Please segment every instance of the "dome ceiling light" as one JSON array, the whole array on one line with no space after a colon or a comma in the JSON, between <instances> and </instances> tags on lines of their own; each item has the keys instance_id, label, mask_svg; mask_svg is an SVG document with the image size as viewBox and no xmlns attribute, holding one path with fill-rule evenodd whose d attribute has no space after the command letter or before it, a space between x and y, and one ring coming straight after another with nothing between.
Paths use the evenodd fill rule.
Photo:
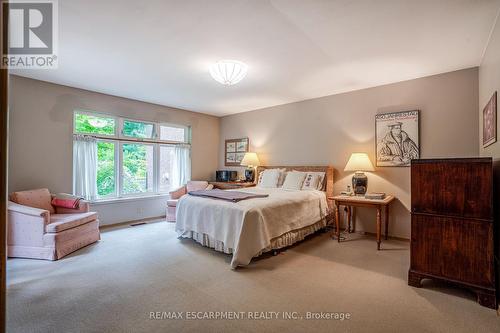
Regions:
<instances>
[{"instance_id":1,"label":"dome ceiling light","mask_svg":"<svg viewBox=\"0 0 500 333\"><path fill-rule=\"evenodd\" d=\"M241 81L246 75L248 70L248 66L244 63L239 61L233 60L222 60L215 63L210 66L210 73L213 79L220 83L224 85L233 85Z\"/></svg>"}]
</instances>

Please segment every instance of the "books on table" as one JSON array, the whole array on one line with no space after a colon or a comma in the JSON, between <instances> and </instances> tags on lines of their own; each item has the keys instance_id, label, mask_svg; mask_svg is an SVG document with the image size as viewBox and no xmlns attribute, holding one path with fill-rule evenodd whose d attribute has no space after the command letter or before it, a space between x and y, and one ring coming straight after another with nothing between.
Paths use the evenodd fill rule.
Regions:
<instances>
[{"instance_id":1,"label":"books on table","mask_svg":"<svg viewBox=\"0 0 500 333\"><path fill-rule=\"evenodd\" d=\"M379 200L383 200L386 196L386 194L382 192L372 192L370 193L366 193L365 196L366 199Z\"/></svg>"}]
</instances>

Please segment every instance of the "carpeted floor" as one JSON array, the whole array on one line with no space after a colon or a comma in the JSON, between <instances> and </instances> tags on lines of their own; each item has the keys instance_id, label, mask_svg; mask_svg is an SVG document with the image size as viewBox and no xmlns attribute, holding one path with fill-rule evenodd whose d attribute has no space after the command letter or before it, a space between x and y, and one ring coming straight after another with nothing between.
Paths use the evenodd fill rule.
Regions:
<instances>
[{"instance_id":1,"label":"carpeted floor","mask_svg":"<svg viewBox=\"0 0 500 333\"><path fill-rule=\"evenodd\" d=\"M350 234L350 240L339 244L324 233L314 236L276 256L269 256L253 261L249 267L232 271L229 267L230 257L202 247L190 240L177 240L173 224L159 222L133 227L126 226L104 229L101 241L56 262L19 259L8 260L8 332L165 332L169 331L214 332L228 331L253 332L343 332L500 332L500 319L495 311L479 306L471 293L430 281L425 283L426 288L416 289L407 286L406 277L409 264L409 243L391 240L382 243L383 250L378 252L373 237ZM341 312L350 314L349 320L320 319L306 320L307 312ZM202 311L212 311L214 315L228 314L223 311L242 312L240 320L198 320L191 317L209 315ZM168 312L179 312L183 319L167 319ZM160 312L160 319L150 319L150 312ZM278 319L264 319L264 316L277 316L269 312L277 312ZM283 319L284 312L295 319ZM249 312L259 312L251 320Z\"/></svg>"}]
</instances>

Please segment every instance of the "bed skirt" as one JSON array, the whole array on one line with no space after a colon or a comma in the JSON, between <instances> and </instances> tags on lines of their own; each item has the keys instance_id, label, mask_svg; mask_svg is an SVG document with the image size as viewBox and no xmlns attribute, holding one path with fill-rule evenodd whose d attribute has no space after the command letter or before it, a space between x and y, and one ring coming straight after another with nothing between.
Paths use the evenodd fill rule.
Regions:
<instances>
[{"instance_id":1,"label":"bed skirt","mask_svg":"<svg viewBox=\"0 0 500 333\"><path fill-rule=\"evenodd\" d=\"M271 240L271 244L253 257L257 257L266 252L279 249L290 246L304 239L308 236L314 233L328 225L328 219L325 218L315 223L300 229L290 231L282 235ZM211 248L219 252L229 254L233 254L233 249L225 246L223 242L212 238L208 235L191 231L182 237L184 238L190 238L204 246Z\"/></svg>"}]
</instances>

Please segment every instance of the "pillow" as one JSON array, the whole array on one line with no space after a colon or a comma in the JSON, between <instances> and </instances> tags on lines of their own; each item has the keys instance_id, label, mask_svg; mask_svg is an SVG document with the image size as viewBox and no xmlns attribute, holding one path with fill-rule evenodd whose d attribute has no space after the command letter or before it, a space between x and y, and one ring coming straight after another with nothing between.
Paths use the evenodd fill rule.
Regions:
<instances>
[{"instance_id":1,"label":"pillow","mask_svg":"<svg viewBox=\"0 0 500 333\"><path fill-rule=\"evenodd\" d=\"M305 172L292 171L287 173L283 186L283 189L292 190L300 190L302 187L306 174Z\"/></svg>"},{"instance_id":2,"label":"pillow","mask_svg":"<svg viewBox=\"0 0 500 333\"><path fill-rule=\"evenodd\" d=\"M45 188L46 189L41 189L26 191L15 192L11 194L11 200L16 203L22 205L46 210L53 214L55 211L54 207L51 204L52 198L49 190Z\"/></svg>"},{"instance_id":3,"label":"pillow","mask_svg":"<svg viewBox=\"0 0 500 333\"><path fill-rule=\"evenodd\" d=\"M317 187L318 190L322 190L325 177L325 172L307 172L307 174L315 175L319 176L319 181Z\"/></svg>"},{"instance_id":4,"label":"pillow","mask_svg":"<svg viewBox=\"0 0 500 333\"><path fill-rule=\"evenodd\" d=\"M279 180L280 172L278 169L268 169L261 173L263 175L260 178L259 186L261 187L268 188L276 188Z\"/></svg>"},{"instance_id":5,"label":"pillow","mask_svg":"<svg viewBox=\"0 0 500 333\"><path fill-rule=\"evenodd\" d=\"M261 183L264 172L264 171L269 170L278 170L280 173L279 179L278 180L277 187L281 187L283 184L284 180L286 176L286 169L284 168L280 168L282 169L266 169L259 173L257 181L257 185Z\"/></svg>"},{"instance_id":6,"label":"pillow","mask_svg":"<svg viewBox=\"0 0 500 333\"><path fill-rule=\"evenodd\" d=\"M320 182L320 176L316 174L308 173L307 173L303 184L301 189L304 190L316 190L318 189L318 185Z\"/></svg>"},{"instance_id":7,"label":"pillow","mask_svg":"<svg viewBox=\"0 0 500 333\"><path fill-rule=\"evenodd\" d=\"M283 169L277 169L280 171L280 175L279 177L277 186L280 187L282 187L286 177L287 173L285 168L281 168Z\"/></svg>"}]
</instances>

